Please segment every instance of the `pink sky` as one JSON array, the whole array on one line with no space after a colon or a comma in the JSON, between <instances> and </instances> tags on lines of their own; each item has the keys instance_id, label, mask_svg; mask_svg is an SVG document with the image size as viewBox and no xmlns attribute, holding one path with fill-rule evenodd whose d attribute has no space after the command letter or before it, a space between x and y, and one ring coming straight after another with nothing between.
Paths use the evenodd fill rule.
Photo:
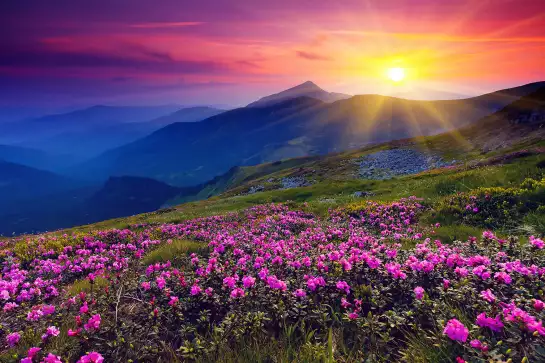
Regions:
<instances>
[{"instance_id":1,"label":"pink sky","mask_svg":"<svg viewBox=\"0 0 545 363\"><path fill-rule=\"evenodd\" d=\"M54 1L31 0L0 3L0 32L8 35L0 39L0 98L4 104L23 104L30 99L44 103L118 103L245 104L260 96L311 80L328 90L353 94L373 93L394 94L417 98L442 98L446 95L471 95L545 79L545 2L541 0L471 0L467 1L393 0L324 1L290 0L263 1L249 0L184 1L176 0L149 1L137 0ZM408 78L400 84L393 84L385 75L389 67L404 67Z\"/></svg>"}]
</instances>

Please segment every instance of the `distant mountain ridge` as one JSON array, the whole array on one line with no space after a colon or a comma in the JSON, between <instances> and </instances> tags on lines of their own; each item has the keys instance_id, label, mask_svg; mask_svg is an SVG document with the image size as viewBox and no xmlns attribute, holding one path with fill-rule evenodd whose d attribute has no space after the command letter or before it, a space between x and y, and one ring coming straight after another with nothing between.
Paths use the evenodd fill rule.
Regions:
<instances>
[{"instance_id":1,"label":"distant mountain ridge","mask_svg":"<svg viewBox=\"0 0 545 363\"><path fill-rule=\"evenodd\" d=\"M149 172L149 164L159 168L151 171L174 180L197 180L213 172L205 169L206 165L227 169L204 182L187 186L174 186L148 177L123 175L110 177L100 185L86 186L55 174L0 161L0 194L11 196L11 201L4 198L0 215L0 233L42 231L146 212L185 202L209 198L228 191L229 195L237 195L248 190L249 183L263 183L273 177L278 181L283 175L297 175L316 170L318 174L328 173L333 174L347 166L339 160L358 151L322 156L315 150L308 149L310 142L320 147L331 146L343 139L329 138L341 126L361 121L356 115L367 117L365 112L378 113L369 106L381 101L387 116L393 119L396 110L402 106L414 113L424 114L421 109L431 106L401 99L371 95L364 95L330 105L312 98L302 97L264 108L244 108L225 112L198 123L174 123L145 138L145 143L135 142L126 153L108 155L107 160L124 162L135 160L134 170ZM463 127L425 139L420 145L425 148L427 140L435 140L435 145L457 145L459 152L497 149L545 139L545 118L530 119L536 115L545 115L545 84L534 84L478 97L470 100L469 104L453 101L433 103L443 113L453 107L461 114L457 118ZM418 144L419 137L387 142L386 147L405 147ZM318 156L295 158L261 164L260 159L283 159L282 155L303 154L310 151ZM486 113L484 117L467 125L462 116L467 114L475 116L480 113ZM490 114L488 112L514 96L514 101ZM420 126L437 126L436 122L428 120ZM332 111L336 117L320 118L324 113L330 115ZM35 190L38 185L46 185L45 191ZM226 167L237 160L241 160L238 166ZM91 163L89 173L97 172ZM530 122L518 122L521 116ZM525 97L515 97L531 90ZM304 127L320 125L317 129ZM137 153L146 150L152 154ZM61 184L62 190L54 189ZM460 143L460 137L467 142ZM389 130L397 130L392 125Z\"/></svg>"},{"instance_id":2,"label":"distant mountain ridge","mask_svg":"<svg viewBox=\"0 0 545 363\"><path fill-rule=\"evenodd\" d=\"M0 143L36 148L57 154L71 154L81 160L141 138L166 125L176 122L192 122L199 121L224 111L208 107L195 107L185 108L175 105L165 106L130 106L125 107L109 106L96 106L63 114L53 115L0 125Z\"/></svg>"},{"instance_id":3,"label":"distant mountain ridge","mask_svg":"<svg viewBox=\"0 0 545 363\"><path fill-rule=\"evenodd\" d=\"M267 96L249 104L247 107L265 107L274 105L284 101L301 97L310 97L328 103L343 99L347 99L353 96L340 93L328 92L324 90L311 81L308 81L301 84L278 93Z\"/></svg>"},{"instance_id":4,"label":"distant mountain ridge","mask_svg":"<svg viewBox=\"0 0 545 363\"><path fill-rule=\"evenodd\" d=\"M288 158L312 155L320 155L360 147L368 144L423 135L431 135L470 124L499 110L503 107L538 88L541 84L535 83L467 99L439 101L416 101L376 95L361 95L330 103L326 103L311 97L300 97L261 107L246 107L227 111L197 123L176 123L165 127L137 141L109 151L73 169L76 176L92 177L104 180L110 176L130 175L153 178L175 186L189 186L203 183L235 166L253 165Z\"/></svg>"}]
</instances>

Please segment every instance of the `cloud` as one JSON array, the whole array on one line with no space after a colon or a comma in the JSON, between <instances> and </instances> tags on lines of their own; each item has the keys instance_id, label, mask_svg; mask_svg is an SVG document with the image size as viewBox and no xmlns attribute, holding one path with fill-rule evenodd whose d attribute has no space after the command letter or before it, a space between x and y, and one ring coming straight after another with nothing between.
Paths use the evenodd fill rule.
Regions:
<instances>
[{"instance_id":1,"label":"cloud","mask_svg":"<svg viewBox=\"0 0 545 363\"><path fill-rule=\"evenodd\" d=\"M301 51L296 51L296 55L301 58L308 59L306 60L321 61L328 61L332 60L332 58L314 53L313 52Z\"/></svg>"},{"instance_id":2,"label":"cloud","mask_svg":"<svg viewBox=\"0 0 545 363\"><path fill-rule=\"evenodd\" d=\"M191 22L153 22L133 24L130 25L131 28L142 28L146 29L165 28L176 28L183 27L196 26L204 24L204 22L198 22L195 21Z\"/></svg>"},{"instance_id":3,"label":"cloud","mask_svg":"<svg viewBox=\"0 0 545 363\"><path fill-rule=\"evenodd\" d=\"M228 64L209 60L198 60L176 59L167 54L141 48L132 48L137 50L136 54L117 54L86 51L68 51L43 48L35 49L16 49L10 50L0 49L0 53L4 54L0 59L0 67L47 69L78 68L116 68L157 73L165 73L196 74L201 73L208 74L229 71Z\"/></svg>"}]
</instances>

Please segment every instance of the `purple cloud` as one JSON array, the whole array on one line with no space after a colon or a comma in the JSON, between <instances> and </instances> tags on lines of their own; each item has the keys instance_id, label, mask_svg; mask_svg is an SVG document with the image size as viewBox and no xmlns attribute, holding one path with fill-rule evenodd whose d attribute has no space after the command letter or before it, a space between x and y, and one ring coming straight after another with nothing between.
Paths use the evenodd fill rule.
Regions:
<instances>
[{"instance_id":1,"label":"purple cloud","mask_svg":"<svg viewBox=\"0 0 545 363\"><path fill-rule=\"evenodd\" d=\"M306 60L321 61L328 61L332 60L332 58L318 54L312 52L304 51L296 51L296 55L301 58L308 59Z\"/></svg>"}]
</instances>

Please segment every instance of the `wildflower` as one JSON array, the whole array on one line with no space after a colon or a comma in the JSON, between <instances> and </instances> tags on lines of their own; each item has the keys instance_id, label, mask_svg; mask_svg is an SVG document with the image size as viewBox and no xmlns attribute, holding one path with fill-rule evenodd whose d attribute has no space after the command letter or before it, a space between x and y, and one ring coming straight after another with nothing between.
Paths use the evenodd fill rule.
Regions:
<instances>
[{"instance_id":1,"label":"wildflower","mask_svg":"<svg viewBox=\"0 0 545 363\"><path fill-rule=\"evenodd\" d=\"M77 363L100 363L104 362L104 359L101 354L100 354L96 352L91 352L83 356L79 359Z\"/></svg>"},{"instance_id":2,"label":"wildflower","mask_svg":"<svg viewBox=\"0 0 545 363\"><path fill-rule=\"evenodd\" d=\"M512 281L512 279L510 275L505 272L501 271L503 272L497 272L494 274L494 278L501 282L505 283L506 284L510 284Z\"/></svg>"},{"instance_id":3,"label":"wildflower","mask_svg":"<svg viewBox=\"0 0 545 363\"><path fill-rule=\"evenodd\" d=\"M98 330L100 328L101 318L100 314L94 314L84 326L85 330L88 331Z\"/></svg>"},{"instance_id":4,"label":"wildflower","mask_svg":"<svg viewBox=\"0 0 545 363\"><path fill-rule=\"evenodd\" d=\"M41 348L37 347L32 347L28 349L27 355L29 358L33 358L40 350L41 352Z\"/></svg>"},{"instance_id":5,"label":"wildflower","mask_svg":"<svg viewBox=\"0 0 545 363\"><path fill-rule=\"evenodd\" d=\"M177 296L171 296L170 298L170 302L169 300L168 305L173 306L174 306L178 303L179 299Z\"/></svg>"},{"instance_id":6,"label":"wildflower","mask_svg":"<svg viewBox=\"0 0 545 363\"><path fill-rule=\"evenodd\" d=\"M417 300L422 300L424 295L425 290L421 287L419 286L414 289L415 296Z\"/></svg>"},{"instance_id":7,"label":"wildflower","mask_svg":"<svg viewBox=\"0 0 545 363\"><path fill-rule=\"evenodd\" d=\"M539 249L543 249L545 246L545 241L541 240L543 239L535 238L534 236L530 236L529 239L530 244L536 248Z\"/></svg>"},{"instance_id":8,"label":"wildflower","mask_svg":"<svg viewBox=\"0 0 545 363\"><path fill-rule=\"evenodd\" d=\"M232 289L236 286L236 279L234 277L228 276L230 277L225 277L223 280L223 285L224 285Z\"/></svg>"},{"instance_id":9,"label":"wildflower","mask_svg":"<svg viewBox=\"0 0 545 363\"><path fill-rule=\"evenodd\" d=\"M480 350L484 352L488 351L488 347L479 340L477 339L473 339L475 340L471 340L470 345L474 348Z\"/></svg>"},{"instance_id":10,"label":"wildflower","mask_svg":"<svg viewBox=\"0 0 545 363\"><path fill-rule=\"evenodd\" d=\"M354 311L352 312L348 315L349 319L354 320L358 318L358 313Z\"/></svg>"},{"instance_id":11,"label":"wildflower","mask_svg":"<svg viewBox=\"0 0 545 363\"><path fill-rule=\"evenodd\" d=\"M305 291L301 289L297 289L296 291L295 289L294 295L299 298L303 298L306 297L306 293Z\"/></svg>"},{"instance_id":12,"label":"wildflower","mask_svg":"<svg viewBox=\"0 0 545 363\"><path fill-rule=\"evenodd\" d=\"M253 277L250 276L246 276L242 278L243 285L245 288L249 288L253 286L255 283L256 279Z\"/></svg>"},{"instance_id":13,"label":"wildflower","mask_svg":"<svg viewBox=\"0 0 545 363\"><path fill-rule=\"evenodd\" d=\"M336 288L343 291L347 294L351 293L350 292L350 287L347 282L343 281L338 281L336 284Z\"/></svg>"},{"instance_id":14,"label":"wildflower","mask_svg":"<svg viewBox=\"0 0 545 363\"><path fill-rule=\"evenodd\" d=\"M243 297L245 294L244 290L241 288L236 288L231 291L230 296L235 299L241 297Z\"/></svg>"},{"instance_id":15,"label":"wildflower","mask_svg":"<svg viewBox=\"0 0 545 363\"><path fill-rule=\"evenodd\" d=\"M87 302L84 302L82 306L81 306L79 310L81 314L84 314L88 312L89 310Z\"/></svg>"},{"instance_id":16,"label":"wildflower","mask_svg":"<svg viewBox=\"0 0 545 363\"><path fill-rule=\"evenodd\" d=\"M213 295L213 290L214 292L213 288L209 287L205 289L205 294L210 297Z\"/></svg>"},{"instance_id":17,"label":"wildflower","mask_svg":"<svg viewBox=\"0 0 545 363\"><path fill-rule=\"evenodd\" d=\"M6 340L9 346L12 347L16 346L18 343L21 337L21 336L18 332L14 332L7 335Z\"/></svg>"},{"instance_id":18,"label":"wildflower","mask_svg":"<svg viewBox=\"0 0 545 363\"><path fill-rule=\"evenodd\" d=\"M55 336L55 337L59 335L60 333L60 331L57 327L53 326L49 326L46 330L46 334L49 336Z\"/></svg>"},{"instance_id":19,"label":"wildflower","mask_svg":"<svg viewBox=\"0 0 545 363\"><path fill-rule=\"evenodd\" d=\"M477 326L483 327L487 327L489 328L493 331L497 332L501 331L504 325L503 324L499 316L496 316L496 318L487 317L485 313L483 312L477 316L476 322L475 322Z\"/></svg>"},{"instance_id":20,"label":"wildflower","mask_svg":"<svg viewBox=\"0 0 545 363\"><path fill-rule=\"evenodd\" d=\"M72 337L75 336L79 335L80 331L81 333L81 328L79 328L75 330L69 329L68 328L67 335Z\"/></svg>"},{"instance_id":21,"label":"wildflower","mask_svg":"<svg viewBox=\"0 0 545 363\"><path fill-rule=\"evenodd\" d=\"M456 358L456 363L466 363L466 361L462 358L458 356Z\"/></svg>"},{"instance_id":22,"label":"wildflower","mask_svg":"<svg viewBox=\"0 0 545 363\"><path fill-rule=\"evenodd\" d=\"M194 285L191 287L190 294L194 296L195 296L200 294L202 290L199 285Z\"/></svg>"},{"instance_id":23,"label":"wildflower","mask_svg":"<svg viewBox=\"0 0 545 363\"><path fill-rule=\"evenodd\" d=\"M146 291L150 290L151 288L151 284L152 283L145 281L141 283L141 287Z\"/></svg>"},{"instance_id":24,"label":"wildflower","mask_svg":"<svg viewBox=\"0 0 545 363\"><path fill-rule=\"evenodd\" d=\"M51 353L50 353L44 358L43 362L46 363L63 363L60 356L57 356Z\"/></svg>"},{"instance_id":25,"label":"wildflower","mask_svg":"<svg viewBox=\"0 0 545 363\"><path fill-rule=\"evenodd\" d=\"M449 288L450 284L450 280L447 279L443 279L443 287L445 290Z\"/></svg>"},{"instance_id":26,"label":"wildflower","mask_svg":"<svg viewBox=\"0 0 545 363\"><path fill-rule=\"evenodd\" d=\"M490 289L486 289L488 290L481 291L480 294L481 298L482 298L486 301L490 302L494 302L496 299L495 295L492 293Z\"/></svg>"},{"instance_id":27,"label":"wildflower","mask_svg":"<svg viewBox=\"0 0 545 363\"><path fill-rule=\"evenodd\" d=\"M8 312L14 309L19 306L17 303L11 302L9 302L4 305L3 310L4 312Z\"/></svg>"},{"instance_id":28,"label":"wildflower","mask_svg":"<svg viewBox=\"0 0 545 363\"><path fill-rule=\"evenodd\" d=\"M545 307L545 303L543 301L536 299L534 299L534 303L533 305L535 310L539 312L543 310Z\"/></svg>"},{"instance_id":29,"label":"wildflower","mask_svg":"<svg viewBox=\"0 0 545 363\"><path fill-rule=\"evenodd\" d=\"M447 335L450 339L462 342L466 342L469 334L469 330L459 321L456 319L450 319L447 323L444 329L443 334Z\"/></svg>"}]
</instances>

